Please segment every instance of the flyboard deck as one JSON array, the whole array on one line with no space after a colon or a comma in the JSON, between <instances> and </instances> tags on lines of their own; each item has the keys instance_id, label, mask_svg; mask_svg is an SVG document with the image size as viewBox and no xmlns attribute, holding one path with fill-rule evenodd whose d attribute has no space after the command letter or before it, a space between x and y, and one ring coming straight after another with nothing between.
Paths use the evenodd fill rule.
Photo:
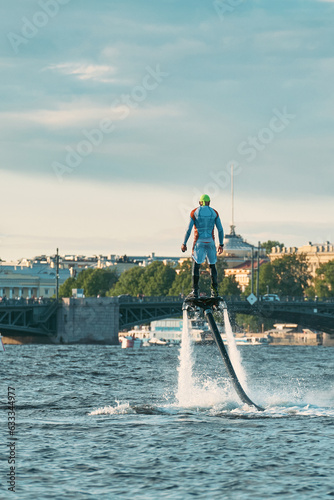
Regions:
<instances>
[{"instance_id":1,"label":"flyboard deck","mask_svg":"<svg viewBox=\"0 0 334 500\"><path fill-rule=\"evenodd\" d=\"M183 309L194 309L198 307L202 309L207 320L210 328L222 357L226 368L235 389L241 401L255 408L260 411L264 411L264 409L252 402L243 389L238 379L232 364L230 360L226 349L217 326L213 316L213 308L217 308L221 302L225 303L223 298L219 297L212 298L206 297L195 298L191 297L185 297Z\"/></svg>"}]
</instances>

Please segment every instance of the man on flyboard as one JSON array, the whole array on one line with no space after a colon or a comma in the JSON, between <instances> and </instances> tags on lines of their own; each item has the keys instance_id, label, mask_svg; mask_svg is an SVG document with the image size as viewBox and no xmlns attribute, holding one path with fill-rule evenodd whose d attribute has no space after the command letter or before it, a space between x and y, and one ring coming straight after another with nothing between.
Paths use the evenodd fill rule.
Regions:
<instances>
[{"instance_id":1,"label":"man on flyboard","mask_svg":"<svg viewBox=\"0 0 334 500\"><path fill-rule=\"evenodd\" d=\"M210 207L210 197L205 194L200 197L199 206L191 212L189 225L184 238L184 241L181 247L182 252L187 251L187 242L190 236L193 226L195 226L194 231L194 243L192 253L193 262L192 279L193 289L190 296L198 299L199 289L200 265L204 262L206 257L210 266L212 286L211 287L211 297L218 297L218 281L217 270L215 265L217 261L217 253L214 238L214 227L216 226L218 231L219 239L218 255L222 254L223 248L224 231L217 211Z\"/></svg>"}]
</instances>

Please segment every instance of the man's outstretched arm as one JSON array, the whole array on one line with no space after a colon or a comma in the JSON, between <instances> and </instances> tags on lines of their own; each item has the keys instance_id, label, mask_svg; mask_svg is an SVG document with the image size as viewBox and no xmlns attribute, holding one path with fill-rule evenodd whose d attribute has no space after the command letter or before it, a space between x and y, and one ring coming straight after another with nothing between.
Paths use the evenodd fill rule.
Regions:
<instances>
[{"instance_id":1,"label":"man's outstretched arm","mask_svg":"<svg viewBox=\"0 0 334 500\"><path fill-rule=\"evenodd\" d=\"M224 232L221 221L219 215L218 215L215 222L218 231L219 241L219 245L218 252L219 256L223 251L224 243Z\"/></svg>"},{"instance_id":2,"label":"man's outstretched arm","mask_svg":"<svg viewBox=\"0 0 334 500\"><path fill-rule=\"evenodd\" d=\"M189 223L187 230L185 234L183 243L181 247L182 252L185 252L187 249L187 242L190 236L192 229L194 225L194 221L191 217Z\"/></svg>"}]
</instances>

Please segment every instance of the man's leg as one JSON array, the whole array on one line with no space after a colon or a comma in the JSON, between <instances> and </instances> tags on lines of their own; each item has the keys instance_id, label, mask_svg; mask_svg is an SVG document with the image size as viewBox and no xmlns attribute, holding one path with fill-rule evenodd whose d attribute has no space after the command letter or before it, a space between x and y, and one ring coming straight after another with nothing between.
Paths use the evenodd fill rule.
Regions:
<instances>
[{"instance_id":1,"label":"man's leg","mask_svg":"<svg viewBox=\"0 0 334 500\"><path fill-rule=\"evenodd\" d=\"M199 293L200 266L204 261L206 256L205 245L204 245L197 241L194 246L193 251L193 260L192 277L192 281L193 289L191 295L196 298L198 297Z\"/></svg>"},{"instance_id":2,"label":"man's leg","mask_svg":"<svg viewBox=\"0 0 334 500\"><path fill-rule=\"evenodd\" d=\"M198 297L199 289L200 268L200 264L198 264L194 259L193 263L192 276L192 284L193 286L192 295L197 298Z\"/></svg>"},{"instance_id":3,"label":"man's leg","mask_svg":"<svg viewBox=\"0 0 334 500\"><path fill-rule=\"evenodd\" d=\"M217 270L215 264L210 264L211 278L211 296L213 297L217 297L218 295L218 275Z\"/></svg>"},{"instance_id":4,"label":"man's leg","mask_svg":"<svg viewBox=\"0 0 334 500\"><path fill-rule=\"evenodd\" d=\"M208 262L210 266L211 278L211 297L218 297L218 276L216 267L217 257L216 247L214 242L213 242L208 245L207 254Z\"/></svg>"}]
</instances>

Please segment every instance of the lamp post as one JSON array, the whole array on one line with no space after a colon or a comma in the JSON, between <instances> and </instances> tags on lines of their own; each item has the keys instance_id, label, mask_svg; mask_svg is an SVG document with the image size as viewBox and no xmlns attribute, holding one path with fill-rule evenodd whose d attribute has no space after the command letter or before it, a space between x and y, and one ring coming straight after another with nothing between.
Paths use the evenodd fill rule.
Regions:
<instances>
[{"instance_id":1,"label":"lamp post","mask_svg":"<svg viewBox=\"0 0 334 500\"><path fill-rule=\"evenodd\" d=\"M254 289L254 248L252 245L251 254L251 292L253 295Z\"/></svg>"},{"instance_id":2,"label":"lamp post","mask_svg":"<svg viewBox=\"0 0 334 500\"><path fill-rule=\"evenodd\" d=\"M56 299L58 303L59 297L59 250L57 247L56 258Z\"/></svg>"},{"instance_id":3,"label":"lamp post","mask_svg":"<svg viewBox=\"0 0 334 500\"><path fill-rule=\"evenodd\" d=\"M257 257L257 281L256 294L258 300L259 298L259 276L260 258L260 242L258 242Z\"/></svg>"}]
</instances>

